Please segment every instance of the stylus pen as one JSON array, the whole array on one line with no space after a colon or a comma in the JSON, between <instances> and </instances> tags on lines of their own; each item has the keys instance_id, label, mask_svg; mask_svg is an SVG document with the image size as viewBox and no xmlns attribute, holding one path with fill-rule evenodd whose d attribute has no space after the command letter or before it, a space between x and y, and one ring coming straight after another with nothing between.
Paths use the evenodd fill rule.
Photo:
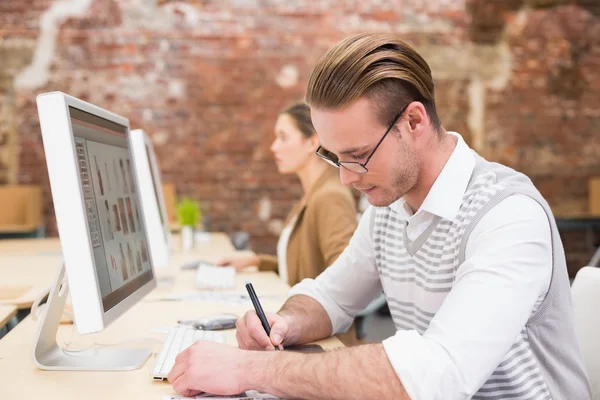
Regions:
<instances>
[{"instance_id":1,"label":"stylus pen","mask_svg":"<svg viewBox=\"0 0 600 400\"><path fill-rule=\"evenodd\" d=\"M270 326L263 309L261 305L254 289L252 285L253 284L248 281L247 280L245 286L247 290L256 312L267 335L270 339L270 330L271 332ZM275 348L280 350L279 346Z\"/></svg>"}]
</instances>

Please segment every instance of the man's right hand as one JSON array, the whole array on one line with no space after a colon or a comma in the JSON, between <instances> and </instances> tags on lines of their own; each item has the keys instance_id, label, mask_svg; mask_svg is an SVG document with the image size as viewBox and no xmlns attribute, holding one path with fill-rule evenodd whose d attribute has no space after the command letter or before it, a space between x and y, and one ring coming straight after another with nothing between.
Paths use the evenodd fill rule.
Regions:
<instances>
[{"instance_id":1,"label":"man's right hand","mask_svg":"<svg viewBox=\"0 0 600 400\"><path fill-rule=\"evenodd\" d=\"M289 344L293 343L286 343L289 327L285 318L276 313L264 312L271 327L271 332L270 337L267 335L255 311L252 310L247 312L244 316L236 322L237 331L236 336L240 349L255 350L273 350L284 343Z\"/></svg>"}]
</instances>

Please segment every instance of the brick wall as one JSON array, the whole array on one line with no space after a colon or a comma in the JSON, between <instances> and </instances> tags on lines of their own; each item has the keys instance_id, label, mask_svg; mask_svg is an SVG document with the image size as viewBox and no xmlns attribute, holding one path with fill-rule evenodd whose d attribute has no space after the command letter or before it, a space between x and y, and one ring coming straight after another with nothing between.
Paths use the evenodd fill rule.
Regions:
<instances>
[{"instance_id":1,"label":"brick wall","mask_svg":"<svg viewBox=\"0 0 600 400\"><path fill-rule=\"evenodd\" d=\"M436 79L438 108L445 128L461 132L470 145L492 160L502 162L530 175L558 214L587 211L587 177L600 174L600 50L600 3L594 0L437 0L427 1L340 0L316 1L200 0L183 2L126 0L71 0L64 10L51 0L0 1L0 182L41 183L46 189L46 217L50 234L56 231L35 104L36 94L58 89L128 117L132 126L144 128L152 135L165 181L176 183L179 194L201 199L213 230L250 232L253 249L274 252L277 225L301 191L295 177L279 175L268 150L278 109L302 97L312 66L331 45L349 34L361 31L396 31L423 54L432 67ZM577 267L589 254L589 248L579 246L580 240L566 238L571 264ZM267 221L258 219L258 209L269 211Z\"/></svg>"}]
</instances>

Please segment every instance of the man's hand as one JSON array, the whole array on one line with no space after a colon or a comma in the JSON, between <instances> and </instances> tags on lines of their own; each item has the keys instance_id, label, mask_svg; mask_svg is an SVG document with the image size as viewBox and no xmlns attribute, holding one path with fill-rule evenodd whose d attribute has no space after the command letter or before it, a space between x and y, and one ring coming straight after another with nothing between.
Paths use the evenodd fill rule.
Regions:
<instances>
[{"instance_id":1,"label":"man's hand","mask_svg":"<svg viewBox=\"0 0 600 400\"><path fill-rule=\"evenodd\" d=\"M213 342L199 341L177 356L175 364L168 376L169 381L177 393L190 397L203 392L219 395L236 395L252 389L286 398L327 399L381 399L410 400L388 359L382 344L371 344L317 354L304 354L282 351L259 352L244 350Z\"/></svg>"},{"instance_id":2,"label":"man's hand","mask_svg":"<svg viewBox=\"0 0 600 400\"><path fill-rule=\"evenodd\" d=\"M267 335L255 311L253 310L246 312L245 316L236 322L236 329L237 327L236 337L240 348L250 350L273 350L277 347L283 344L291 344L288 337L289 326L285 318L276 313L264 312L271 328L271 333L269 338Z\"/></svg>"},{"instance_id":3,"label":"man's hand","mask_svg":"<svg viewBox=\"0 0 600 400\"><path fill-rule=\"evenodd\" d=\"M234 347L218 343L200 340L196 342L190 347L178 355L175 360L175 364L167 377L176 392L187 397L203 392L221 395L231 395L243 393L246 389L242 387L244 369L242 361L246 352Z\"/></svg>"}]
</instances>

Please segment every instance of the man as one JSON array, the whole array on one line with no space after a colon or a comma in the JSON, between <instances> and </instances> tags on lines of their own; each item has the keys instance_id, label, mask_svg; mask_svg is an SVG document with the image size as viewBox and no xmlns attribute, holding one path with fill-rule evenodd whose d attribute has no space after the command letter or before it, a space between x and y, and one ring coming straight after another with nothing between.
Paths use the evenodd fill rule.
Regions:
<instances>
[{"instance_id":1,"label":"man","mask_svg":"<svg viewBox=\"0 0 600 400\"><path fill-rule=\"evenodd\" d=\"M512 169L488 162L469 149L459 134L445 132L436 112L432 74L426 62L409 46L389 34L362 34L342 40L321 59L310 77L306 99L323 148L317 153L340 169L341 180L366 194L370 205L349 245L336 262L315 280L304 280L292 289L290 298L277 314L268 314L272 334L268 338L254 312L248 312L238 323L237 338L241 349L199 342L179 356L168 378L177 392L189 395L200 391L227 394L256 389L283 397L318 399L590 399L590 389L573 327L569 284L562 246L550 208L528 178ZM253 351L318 340L347 329L355 315L383 288L397 329L396 335L379 344L371 344L319 354L301 354L278 351Z\"/></svg>"}]
</instances>

